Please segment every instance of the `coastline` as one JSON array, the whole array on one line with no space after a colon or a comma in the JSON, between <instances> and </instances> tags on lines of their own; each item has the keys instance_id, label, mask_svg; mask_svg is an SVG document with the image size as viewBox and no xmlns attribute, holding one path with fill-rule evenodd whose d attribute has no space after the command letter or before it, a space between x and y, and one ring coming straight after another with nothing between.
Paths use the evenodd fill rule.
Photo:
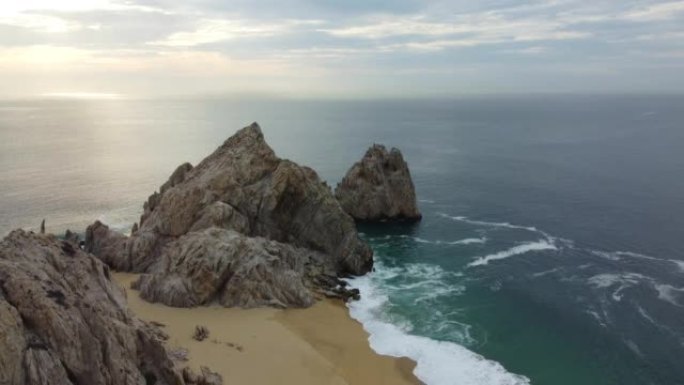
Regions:
<instances>
[{"instance_id":1,"label":"coastline","mask_svg":"<svg viewBox=\"0 0 684 385\"><path fill-rule=\"evenodd\" d=\"M348 309L338 301L323 299L308 309L285 309L261 308L248 310L215 306L191 308L176 308L146 302L140 298L137 291L130 289L130 284L139 275L128 273L113 273L114 280L126 290L129 307L137 316L146 321L155 321L164 325L162 329L169 335L168 347L188 349L188 361L183 363L197 371L202 365L222 375L224 383L268 384L272 383L314 385L326 384L343 385L364 384L409 385L422 384L412 373L416 363L407 358L396 358L377 354L370 347L367 334L359 322L351 318ZM209 337L201 342L191 339L196 325L205 326L209 331Z\"/></svg>"}]
</instances>

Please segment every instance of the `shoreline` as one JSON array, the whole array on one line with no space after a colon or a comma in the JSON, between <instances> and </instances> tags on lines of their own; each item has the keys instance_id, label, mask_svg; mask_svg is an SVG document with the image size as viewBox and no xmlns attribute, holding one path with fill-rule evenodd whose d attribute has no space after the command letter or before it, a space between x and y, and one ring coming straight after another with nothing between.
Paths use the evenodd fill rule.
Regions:
<instances>
[{"instance_id":1,"label":"shoreline","mask_svg":"<svg viewBox=\"0 0 684 385\"><path fill-rule=\"evenodd\" d=\"M140 319L162 323L162 330L170 336L166 343L169 348L183 348L188 350L187 362L181 362L181 366L189 366L197 372L202 365L222 375L225 384L238 383L260 384L343 385L365 384L390 385L415 385L423 383L412 373L417 363L407 358L398 358L380 355L371 349L366 332L360 323L351 317L347 308L341 302L323 299L307 309L275 309L271 308L243 309L208 306L192 308L176 308L146 302L140 298L137 291L130 289L130 284L139 274L117 273L112 274L114 280L125 289L129 307ZM191 339L196 325L205 326L209 331L209 337L201 342Z\"/></svg>"}]
</instances>

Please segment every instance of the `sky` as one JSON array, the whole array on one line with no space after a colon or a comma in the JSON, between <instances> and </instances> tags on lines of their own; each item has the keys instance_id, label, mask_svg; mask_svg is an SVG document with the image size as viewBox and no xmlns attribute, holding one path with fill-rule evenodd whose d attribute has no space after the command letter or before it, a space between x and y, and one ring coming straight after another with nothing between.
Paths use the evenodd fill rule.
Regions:
<instances>
[{"instance_id":1,"label":"sky","mask_svg":"<svg viewBox=\"0 0 684 385\"><path fill-rule=\"evenodd\" d=\"M578 93L684 93L684 1L576 0L518 1L506 0L315 0L1 0L0 5L0 97L60 96L93 97L153 97L195 95L268 95L294 97L396 97L401 98L450 96L479 94Z\"/></svg>"}]
</instances>

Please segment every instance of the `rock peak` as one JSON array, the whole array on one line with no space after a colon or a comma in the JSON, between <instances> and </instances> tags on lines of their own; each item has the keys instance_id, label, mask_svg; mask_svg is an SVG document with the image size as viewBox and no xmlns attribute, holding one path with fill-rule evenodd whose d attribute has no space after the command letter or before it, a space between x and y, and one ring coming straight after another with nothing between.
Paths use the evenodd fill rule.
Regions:
<instances>
[{"instance_id":1,"label":"rock peak","mask_svg":"<svg viewBox=\"0 0 684 385\"><path fill-rule=\"evenodd\" d=\"M263 133L260 126L257 122L254 122L249 125L236 132L235 136L247 135L260 138L261 139L263 139Z\"/></svg>"},{"instance_id":2,"label":"rock peak","mask_svg":"<svg viewBox=\"0 0 684 385\"><path fill-rule=\"evenodd\" d=\"M239 130L233 135L224 141L220 148L229 148L244 147L256 145L266 145L263 133L260 126L257 122L253 122L253 123Z\"/></svg>"}]
</instances>

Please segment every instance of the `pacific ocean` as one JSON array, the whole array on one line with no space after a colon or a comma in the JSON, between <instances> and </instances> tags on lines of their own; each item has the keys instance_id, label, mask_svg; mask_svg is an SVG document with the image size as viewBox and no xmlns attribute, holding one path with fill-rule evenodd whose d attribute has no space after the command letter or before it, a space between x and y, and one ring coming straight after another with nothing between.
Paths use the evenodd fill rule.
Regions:
<instances>
[{"instance_id":1,"label":"pacific ocean","mask_svg":"<svg viewBox=\"0 0 684 385\"><path fill-rule=\"evenodd\" d=\"M376 252L376 272L350 282L363 289L361 301L352 305L352 313L371 332L371 345L380 352L408 355L418 361L417 373L427 384L646 384L671 385L684 384L684 256L684 96L542 96L468 97L444 100L399 100L331 101L200 98L171 100L0 100L0 234L17 227L36 229L44 217L49 231L82 230L97 218L125 232L140 216L143 201L184 161L196 163L241 127L257 120L278 155L312 167L333 186L373 142L401 148L410 166L424 218L420 224L359 228Z\"/></svg>"}]
</instances>

